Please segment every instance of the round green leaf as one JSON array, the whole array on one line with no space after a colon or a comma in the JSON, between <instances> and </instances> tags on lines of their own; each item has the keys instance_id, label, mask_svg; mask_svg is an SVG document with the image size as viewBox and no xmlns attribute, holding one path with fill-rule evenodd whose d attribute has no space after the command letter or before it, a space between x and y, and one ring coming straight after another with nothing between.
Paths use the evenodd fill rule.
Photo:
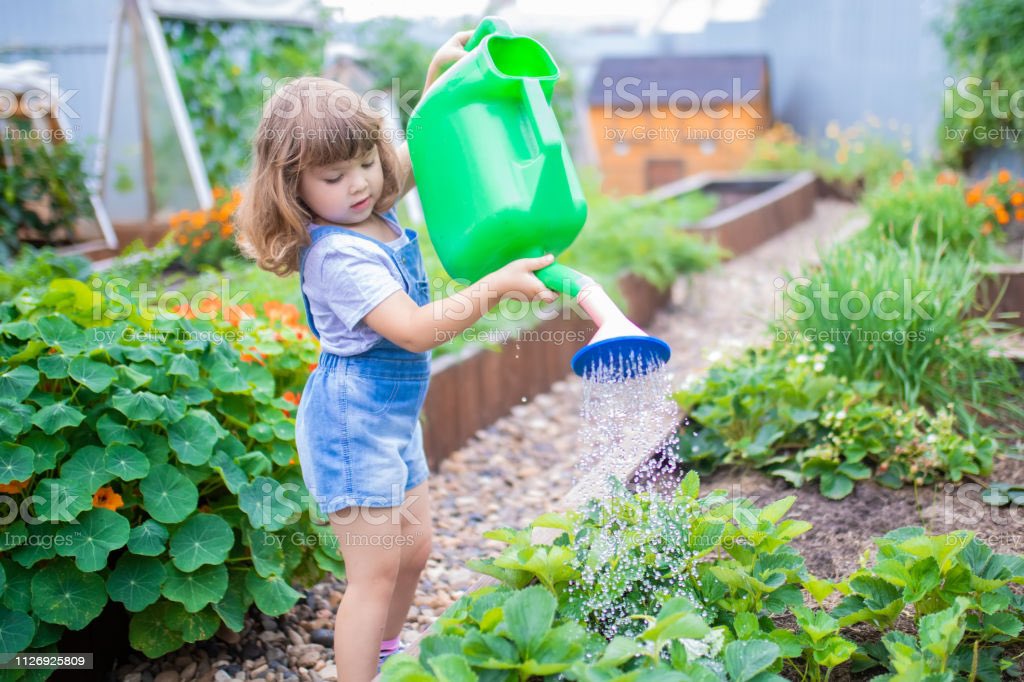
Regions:
<instances>
[{"instance_id":1,"label":"round green leaf","mask_svg":"<svg viewBox=\"0 0 1024 682\"><path fill-rule=\"evenodd\" d=\"M71 358L62 354L46 354L39 358L37 362L38 369L47 377L51 379L62 379L68 377L71 360Z\"/></svg>"},{"instance_id":2,"label":"round green leaf","mask_svg":"<svg viewBox=\"0 0 1024 682\"><path fill-rule=\"evenodd\" d=\"M30 477L34 473L35 454L30 448L8 442L0 443L0 485L16 481L22 481Z\"/></svg>"},{"instance_id":3,"label":"round green leaf","mask_svg":"<svg viewBox=\"0 0 1024 682\"><path fill-rule=\"evenodd\" d=\"M212 514L200 513L193 515L172 534L169 551L175 567L182 571L191 572L206 564L219 564L224 562L235 541L234 535L230 525L220 517Z\"/></svg>"},{"instance_id":4,"label":"round green leaf","mask_svg":"<svg viewBox=\"0 0 1024 682\"><path fill-rule=\"evenodd\" d=\"M57 560L45 566L34 575L31 582L32 608L36 616L45 621L64 625L73 630L80 630L99 615L107 602L107 596L102 578L94 572L84 573L76 568L69 560Z\"/></svg>"},{"instance_id":5,"label":"round green leaf","mask_svg":"<svg viewBox=\"0 0 1024 682\"><path fill-rule=\"evenodd\" d=\"M129 539L130 527L129 520L117 512L98 506L82 514L77 519L78 523L65 525L60 528L59 535L64 540L58 545L57 552L62 556L74 556L79 570L87 572L98 571L107 567L109 553L126 545Z\"/></svg>"},{"instance_id":6,"label":"round green leaf","mask_svg":"<svg viewBox=\"0 0 1024 682\"><path fill-rule=\"evenodd\" d=\"M260 577L257 573L251 571L246 574L246 586L252 595L258 608L264 613L271 616L279 616L290 610L302 595L281 578L276 576L269 578Z\"/></svg>"},{"instance_id":7,"label":"round green leaf","mask_svg":"<svg viewBox=\"0 0 1024 682\"><path fill-rule=\"evenodd\" d=\"M141 611L158 600L161 592L161 586L167 574L161 561L152 557L142 557L131 554L123 554L118 561L117 565L108 578L106 588L111 598L124 604L127 610L134 612Z\"/></svg>"},{"instance_id":8,"label":"round green leaf","mask_svg":"<svg viewBox=\"0 0 1024 682\"><path fill-rule=\"evenodd\" d=\"M92 508L92 496L94 491L87 490L78 483L59 478L51 478L39 481L33 490L33 503L35 516L44 521L71 521L79 514Z\"/></svg>"},{"instance_id":9,"label":"round green leaf","mask_svg":"<svg viewBox=\"0 0 1024 682\"><path fill-rule=\"evenodd\" d=\"M150 473L138 484L143 496L146 509L152 518L163 523L179 523L195 511L198 499L198 491L193 483L169 464L159 464L151 467Z\"/></svg>"},{"instance_id":10,"label":"round green leaf","mask_svg":"<svg viewBox=\"0 0 1024 682\"><path fill-rule=\"evenodd\" d=\"M268 477L259 476L240 488L239 495L239 508L248 516L250 524L255 528L262 528L269 531L279 530L292 523L302 511L297 503L285 495L280 482Z\"/></svg>"},{"instance_id":11,"label":"round green leaf","mask_svg":"<svg viewBox=\"0 0 1024 682\"><path fill-rule=\"evenodd\" d=\"M82 448L72 457L63 464L60 470L61 479L72 481L81 488L92 493L113 479L114 475L107 470L107 455L103 448L94 445L90 445Z\"/></svg>"},{"instance_id":12,"label":"round green leaf","mask_svg":"<svg viewBox=\"0 0 1024 682\"><path fill-rule=\"evenodd\" d=\"M48 436L38 431L34 431L20 439L22 444L32 449L35 453L34 470L38 474L50 471L55 469L57 460L69 447L67 440L56 436Z\"/></svg>"},{"instance_id":13,"label":"round green leaf","mask_svg":"<svg viewBox=\"0 0 1024 682\"><path fill-rule=\"evenodd\" d=\"M238 633L243 629L245 622L245 615L253 600L251 596L246 589L244 579L240 571L235 570L230 572L229 585L225 595L217 602L213 604L213 608L228 628Z\"/></svg>"},{"instance_id":14,"label":"round green leaf","mask_svg":"<svg viewBox=\"0 0 1024 682\"><path fill-rule=\"evenodd\" d=\"M86 416L76 408L67 404L67 400L56 402L41 409L33 415L31 421L45 433L50 435L63 428L70 426L78 426Z\"/></svg>"},{"instance_id":15,"label":"round green leaf","mask_svg":"<svg viewBox=\"0 0 1024 682\"><path fill-rule=\"evenodd\" d=\"M31 419L35 411L32 406L22 403L0 400L0 430L11 437L15 437L29 429L31 425Z\"/></svg>"},{"instance_id":16,"label":"round green leaf","mask_svg":"<svg viewBox=\"0 0 1024 682\"><path fill-rule=\"evenodd\" d=\"M150 472L150 462L144 453L131 445L115 444L107 447L106 452L106 471L126 481L136 480L144 477Z\"/></svg>"},{"instance_id":17,"label":"round green leaf","mask_svg":"<svg viewBox=\"0 0 1024 682\"><path fill-rule=\"evenodd\" d=\"M121 389L114 393L111 399L112 406L131 420L149 422L157 420L164 413L164 404L159 395L146 391L133 392Z\"/></svg>"},{"instance_id":18,"label":"round green leaf","mask_svg":"<svg viewBox=\"0 0 1024 682\"><path fill-rule=\"evenodd\" d=\"M0 374L0 399L14 403L20 403L28 396L39 382L39 371L23 364Z\"/></svg>"},{"instance_id":19,"label":"round green leaf","mask_svg":"<svg viewBox=\"0 0 1024 682\"><path fill-rule=\"evenodd\" d=\"M274 435L279 439L285 441L292 441L295 437L295 426L293 422L289 420L285 420L274 424L273 429Z\"/></svg>"},{"instance_id":20,"label":"round green leaf","mask_svg":"<svg viewBox=\"0 0 1024 682\"><path fill-rule=\"evenodd\" d=\"M168 441L170 446L180 460L186 464L197 465L205 464L212 454L214 446L221 437L223 430L208 412L201 410L192 410L168 429Z\"/></svg>"},{"instance_id":21,"label":"round green leaf","mask_svg":"<svg viewBox=\"0 0 1024 682\"><path fill-rule=\"evenodd\" d=\"M76 355L90 348L91 342L86 337L82 329L65 316L57 313L36 319L36 326L42 339L51 347L58 347L68 355Z\"/></svg>"},{"instance_id":22,"label":"round green leaf","mask_svg":"<svg viewBox=\"0 0 1024 682\"><path fill-rule=\"evenodd\" d=\"M113 413L108 412L99 418L96 425L100 438L104 445L111 445L117 443L139 446L143 443L142 438L136 430L129 427L120 421L121 417L115 417Z\"/></svg>"},{"instance_id":23,"label":"round green leaf","mask_svg":"<svg viewBox=\"0 0 1024 682\"><path fill-rule=\"evenodd\" d=\"M100 393L106 390L113 382L117 376L115 370L107 364L89 359L83 356L77 356L70 362L69 375L77 382L84 385L95 393Z\"/></svg>"},{"instance_id":24,"label":"round green leaf","mask_svg":"<svg viewBox=\"0 0 1024 682\"><path fill-rule=\"evenodd\" d=\"M274 437L274 432L271 426L262 422L257 422L249 426L247 430L247 434L258 442L265 443L271 441Z\"/></svg>"},{"instance_id":25,"label":"round green leaf","mask_svg":"<svg viewBox=\"0 0 1024 682\"><path fill-rule=\"evenodd\" d=\"M285 560L283 544L278 542L278 537L261 529L251 529L247 532L254 569L260 575L266 577L274 575L282 575L285 571Z\"/></svg>"},{"instance_id":26,"label":"round green leaf","mask_svg":"<svg viewBox=\"0 0 1024 682\"><path fill-rule=\"evenodd\" d=\"M195 361L183 354L175 354L170 363L167 371L168 375L184 376L194 381L198 379L199 373L199 368Z\"/></svg>"},{"instance_id":27,"label":"round green leaf","mask_svg":"<svg viewBox=\"0 0 1024 682\"><path fill-rule=\"evenodd\" d=\"M132 647L138 650L151 659L155 659L180 648L184 643L180 632L170 627L169 622L174 605L166 601L161 600L132 617L129 627L129 641Z\"/></svg>"},{"instance_id":28,"label":"round green leaf","mask_svg":"<svg viewBox=\"0 0 1024 682\"><path fill-rule=\"evenodd\" d=\"M219 601L226 592L228 584L228 573L225 564L206 565L192 572L181 572L169 563L165 565L167 577L162 587L162 592L167 598L180 603L190 612L194 613L204 608L207 604Z\"/></svg>"},{"instance_id":29,"label":"round green leaf","mask_svg":"<svg viewBox=\"0 0 1024 682\"><path fill-rule=\"evenodd\" d=\"M168 613L169 623L172 628L181 632L182 639L186 642L192 642L208 639L214 635L220 627L221 621L213 607L209 606L195 613L190 613L179 604L173 603Z\"/></svg>"},{"instance_id":30,"label":"round green leaf","mask_svg":"<svg viewBox=\"0 0 1024 682\"><path fill-rule=\"evenodd\" d=\"M146 556L158 556L164 552L169 533L163 525L152 519L148 519L141 524L131 529L129 537L128 548L131 553Z\"/></svg>"},{"instance_id":31,"label":"round green leaf","mask_svg":"<svg viewBox=\"0 0 1024 682\"><path fill-rule=\"evenodd\" d=\"M0 652L11 654L26 650L31 643L36 629L34 620L27 614L0 607Z\"/></svg>"}]
</instances>

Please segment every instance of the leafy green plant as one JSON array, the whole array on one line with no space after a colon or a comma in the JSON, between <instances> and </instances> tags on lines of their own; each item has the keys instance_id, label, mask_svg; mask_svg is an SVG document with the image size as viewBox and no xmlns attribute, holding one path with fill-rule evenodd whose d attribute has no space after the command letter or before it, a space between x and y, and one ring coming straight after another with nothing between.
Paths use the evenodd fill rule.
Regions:
<instances>
[{"instance_id":1,"label":"leafy green plant","mask_svg":"<svg viewBox=\"0 0 1024 682\"><path fill-rule=\"evenodd\" d=\"M82 152L72 143L46 144L39 141L20 137L16 127L13 135L7 135L0 143L0 253L0 260L5 260L20 249L22 239L32 239L52 244L69 241L74 234L77 220L93 215L87 189L87 179Z\"/></svg>"},{"instance_id":2,"label":"leafy green plant","mask_svg":"<svg viewBox=\"0 0 1024 682\"><path fill-rule=\"evenodd\" d=\"M267 92L267 83L308 75L319 75L323 61L325 32L318 28L257 21L195 21L164 17L161 21L174 68L193 126L211 184L230 188L242 179L250 147L248 138L256 127Z\"/></svg>"},{"instance_id":3,"label":"leafy green plant","mask_svg":"<svg viewBox=\"0 0 1024 682\"><path fill-rule=\"evenodd\" d=\"M208 638L223 624L238 632L250 604L271 615L285 613L301 595L290 585L294 579L311 585L327 570L340 575L344 570L335 547L310 520L313 509L294 456L294 402L285 398L304 374L306 358L274 337L281 332L269 324L233 341L226 332L238 330L227 323L198 316L158 315L124 297L110 297L73 278L57 278L43 291L25 289L0 307L0 427L0 485L32 519L19 518L3 527L0 567L6 583L0 597L0 627L13 651L49 651L65 629L83 629L114 599L131 611L131 646L154 658L187 642ZM285 550L289 532L316 534L320 541ZM246 362L241 350L253 339L270 362ZM70 591L77 596L71 600L57 597Z\"/></svg>"},{"instance_id":4,"label":"leafy green plant","mask_svg":"<svg viewBox=\"0 0 1024 682\"><path fill-rule=\"evenodd\" d=\"M992 439L977 431L963 437L956 429L956 418L945 408L933 415L922 407L903 409L879 399L880 382L854 381L828 373L825 368L835 347L826 342L820 350L804 343L776 344L769 348L748 350L734 361L713 365L699 382L673 395L688 417L680 426L677 456L688 465L707 473L723 463L747 463L798 486L817 479L823 495L837 500L851 493L856 482L872 476L881 484L897 488L908 482L921 485L944 479L958 481L966 474L990 473L996 446Z\"/></svg>"},{"instance_id":5,"label":"leafy green plant","mask_svg":"<svg viewBox=\"0 0 1024 682\"><path fill-rule=\"evenodd\" d=\"M0 300L10 300L25 287L46 287L51 280L58 278L69 278L84 280L92 270L91 260L81 255L60 255L51 247L42 247L37 249L24 249L6 263L0 273Z\"/></svg>"}]
</instances>

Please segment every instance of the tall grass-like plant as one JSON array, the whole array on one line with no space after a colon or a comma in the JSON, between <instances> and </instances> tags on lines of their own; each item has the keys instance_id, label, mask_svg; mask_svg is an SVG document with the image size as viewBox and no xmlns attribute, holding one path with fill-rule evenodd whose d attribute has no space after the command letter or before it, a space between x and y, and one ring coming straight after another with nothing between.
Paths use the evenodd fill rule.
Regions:
<instances>
[{"instance_id":1,"label":"tall grass-like plant","mask_svg":"<svg viewBox=\"0 0 1024 682\"><path fill-rule=\"evenodd\" d=\"M968 430L972 429L978 414L991 418L1009 405L1021 388L1012 362L992 353L992 324L984 317L971 316L978 279L978 264L969 254L953 254L943 247L923 249L915 238L905 247L881 235L872 249L841 246L823 254L820 265L806 277L791 280L783 294L784 309L777 311L778 336L785 338L800 338L833 344L836 350L828 355L826 371L853 380L881 381L882 393L909 406L923 405L933 410L952 405Z\"/></svg>"}]
</instances>

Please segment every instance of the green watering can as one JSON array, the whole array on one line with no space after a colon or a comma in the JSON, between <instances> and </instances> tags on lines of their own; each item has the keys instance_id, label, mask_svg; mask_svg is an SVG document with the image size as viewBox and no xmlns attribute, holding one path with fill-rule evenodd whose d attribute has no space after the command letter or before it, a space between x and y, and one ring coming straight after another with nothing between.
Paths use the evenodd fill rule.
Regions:
<instances>
[{"instance_id":1,"label":"green watering can","mask_svg":"<svg viewBox=\"0 0 1024 682\"><path fill-rule=\"evenodd\" d=\"M514 34L504 19L485 17L465 46L469 54L446 70L413 110L407 130L409 150L429 234L443 266L451 277L474 281L516 259L552 253L557 256L573 242L586 221L587 208L582 188L549 101L560 71L549 53L537 40ZM671 354L667 343L649 336L630 322L592 278L556 262L534 273L549 289L575 297L599 327L592 341L575 355L571 364L576 374L611 379L662 365Z\"/></svg>"}]
</instances>

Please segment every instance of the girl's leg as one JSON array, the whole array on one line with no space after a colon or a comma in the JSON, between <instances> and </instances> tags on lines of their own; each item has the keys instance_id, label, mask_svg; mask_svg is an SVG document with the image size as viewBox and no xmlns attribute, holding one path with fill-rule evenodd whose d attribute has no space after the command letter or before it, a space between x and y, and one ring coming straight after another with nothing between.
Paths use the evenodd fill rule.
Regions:
<instances>
[{"instance_id":1,"label":"girl's leg","mask_svg":"<svg viewBox=\"0 0 1024 682\"><path fill-rule=\"evenodd\" d=\"M329 516L332 528L339 541L339 548L344 560L346 572L346 587L336 618L334 643L339 682L369 682L376 674L380 644L383 637L393 592L401 566L402 549L400 545L401 522L396 508L349 507Z\"/></svg>"},{"instance_id":2,"label":"girl's leg","mask_svg":"<svg viewBox=\"0 0 1024 682\"><path fill-rule=\"evenodd\" d=\"M384 631L384 639L391 639L399 637L416 593L422 571L426 564L432 547L432 521L428 483L425 481L409 491L403 505L406 513L400 514L402 543L401 559Z\"/></svg>"}]
</instances>

